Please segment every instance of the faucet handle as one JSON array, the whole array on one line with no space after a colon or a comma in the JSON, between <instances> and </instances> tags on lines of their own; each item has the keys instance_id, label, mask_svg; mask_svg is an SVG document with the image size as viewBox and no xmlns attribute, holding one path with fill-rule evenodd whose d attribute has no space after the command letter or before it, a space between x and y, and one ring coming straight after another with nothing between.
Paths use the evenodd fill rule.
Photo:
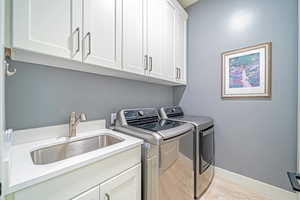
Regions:
<instances>
[{"instance_id":1,"label":"faucet handle","mask_svg":"<svg viewBox=\"0 0 300 200\"><path fill-rule=\"evenodd\" d=\"M87 119L86 114L85 113L81 113L79 117L81 121L86 121Z\"/></svg>"}]
</instances>

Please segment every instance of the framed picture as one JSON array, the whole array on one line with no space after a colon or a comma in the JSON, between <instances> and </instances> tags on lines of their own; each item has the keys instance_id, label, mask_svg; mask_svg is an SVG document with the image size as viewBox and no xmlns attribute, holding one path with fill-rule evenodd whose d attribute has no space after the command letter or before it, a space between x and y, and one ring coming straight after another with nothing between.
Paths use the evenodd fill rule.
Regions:
<instances>
[{"instance_id":1,"label":"framed picture","mask_svg":"<svg viewBox=\"0 0 300 200\"><path fill-rule=\"evenodd\" d=\"M221 77L222 81L222 90L221 94L222 98L271 98L271 70L272 42L257 45L236 50L229 51L222 54L222 73Z\"/></svg>"}]
</instances>

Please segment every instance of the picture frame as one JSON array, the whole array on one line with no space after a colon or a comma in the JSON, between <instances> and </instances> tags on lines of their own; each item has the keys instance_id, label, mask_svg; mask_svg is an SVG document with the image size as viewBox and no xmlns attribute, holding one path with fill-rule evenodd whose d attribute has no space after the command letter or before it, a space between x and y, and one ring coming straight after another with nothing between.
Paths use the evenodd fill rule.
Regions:
<instances>
[{"instance_id":1,"label":"picture frame","mask_svg":"<svg viewBox=\"0 0 300 200\"><path fill-rule=\"evenodd\" d=\"M222 62L221 71L221 98L271 98L272 58L272 42L268 42L264 43L239 49L229 51L222 53L222 57L221 62Z\"/></svg>"}]
</instances>

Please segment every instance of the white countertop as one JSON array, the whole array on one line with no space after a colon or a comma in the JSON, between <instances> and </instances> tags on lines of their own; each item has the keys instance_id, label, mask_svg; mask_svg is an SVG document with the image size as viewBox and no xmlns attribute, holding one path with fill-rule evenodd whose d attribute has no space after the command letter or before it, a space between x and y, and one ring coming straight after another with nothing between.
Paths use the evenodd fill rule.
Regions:
<instances>
[{"instance_id":1,"label":"white countertop","mask_svg":"<svg viewBox=\"0 0 300 200\"><path fill-rule=\"evenodd\" d=\"M8 193L12 193L25 188L63 174L73 170L98 161L113 155L133 148L142 144L142 140L108 129L99 129L80 133L75 137L70 139L65 137L61 138L55 138L31 142L12 146L9 153L8 186ZM31 157L30 152L37 149L51 145L63 143L69 141L100 135L107 134L119 137L124 139L124 141L110 146L86 153L53 163L44 165L34 165Z\"/></svg>"}]
</instances>

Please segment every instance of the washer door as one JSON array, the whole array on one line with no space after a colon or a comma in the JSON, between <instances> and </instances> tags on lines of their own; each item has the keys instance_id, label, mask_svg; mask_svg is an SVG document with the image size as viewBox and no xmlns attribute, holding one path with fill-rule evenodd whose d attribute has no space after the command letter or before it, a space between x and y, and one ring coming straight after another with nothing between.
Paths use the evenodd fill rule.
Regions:
<instances>
[{"instance_id":1,"label":"washer door","mask_svg":"<svg viewBox=\"0 0 300 200\"><path fill-rule=\"evenodd\" d=\"M159 200L190 200L194 199L194 149L195 151L194 142L194 135L192 130L180 137L174 138L171 140L165 140L163 144L160 147L160 175L159 179L160 183L159 188Z\"/></svg>"}]
</instances>

